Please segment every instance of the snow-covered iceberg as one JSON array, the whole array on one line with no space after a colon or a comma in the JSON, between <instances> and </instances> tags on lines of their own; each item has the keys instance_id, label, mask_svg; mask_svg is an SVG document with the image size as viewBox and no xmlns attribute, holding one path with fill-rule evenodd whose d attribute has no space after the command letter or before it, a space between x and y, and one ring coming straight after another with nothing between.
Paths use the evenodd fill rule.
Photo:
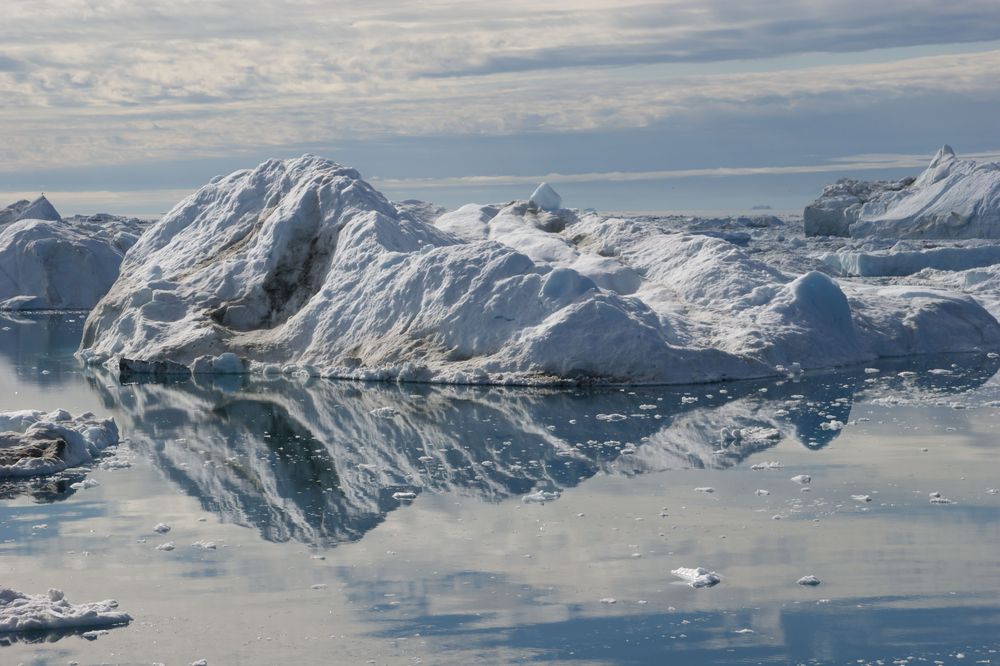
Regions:
<instances>
[{"instance_id":1,"label":"snow-covered iceberg","mask_svg":"<svg viewBox=\"0 0 1000 666\"><path fill-rule=\"evenodd\" d=\"M978 238L1000 238L1000 163L993 162L983 163L958 158L950 146L945 145L936 154L925 171L917 177L890 182L882 181L868 182L843 179L825 188L821 196L804 210L805 233L810 236L832 236L959 239Z\"/></svg>"},{"instance_id":2,"label":"snow-covered iceberg","mask_svg":"<svg viewBox=\"0 0 1000 666\"><path fill-rule=\"evenodd\" d=\"M0 477L22 477L50 475L89 462L101 451L119 441L118 429L113 419L99 419L89 412L75 418L63 409L47 414L32 409L14 412L0 412Z\"/></svg>"},{"instance_id":3,"label":"snow-covered iceberg","mask_svg":"<svg viewBox=\"0 0 1000 666\"><path fill-rule=\"evenodd\" d=\"M122 258L129 247L135 243L144 225L141 221L107 215L62 219L49 202L42 197L34 202L18 202L0 212L0 309L88 309L93 307L115 281ZM4 224L4 215L11 218Z\"/></svg>"},{"instance_id":4,"label":"snow-covered iceberg","mask_svg":"<svg viewBox=\"0 0 1000 666\"><path fill-rule=\"evenodd\" d=\"M569 381L616 383L691 383L777 375L795 363L807 369L868 361L886 355L1000 349L1000 324L971 298L945 292L842 284L817 271L789 275L723 238L684 233L656 218L618 218L561 209L547 210L528 200L497 206L468 205L429 223L391 204L352 169L309 155L217 178L179 204L145 234L126 256L117 282L89 315L80 349L83 359L141 372L297 372L332 377L466 383L551 383Z\"/></svg>"}]
</instances>

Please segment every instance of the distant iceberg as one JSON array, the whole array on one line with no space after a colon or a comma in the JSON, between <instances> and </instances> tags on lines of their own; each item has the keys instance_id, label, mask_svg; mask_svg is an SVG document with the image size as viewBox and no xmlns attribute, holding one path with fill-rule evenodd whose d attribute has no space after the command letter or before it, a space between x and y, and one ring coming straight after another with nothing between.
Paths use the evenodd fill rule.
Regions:
<instances>
[{"instance_id":1,"label":"distant iceberg","mask_svg":"<svg viewBox=\"0 0 1000 666\"><path fill-rule=\"evenodd\" d=\"M657 218L618 218L548 206L555 200L464 207L430 222L393 205L351 169L309 154L297 159L272 161L216 179L180 203L141 237L125 258L118 279L87 319L80 355L88 361L136 371L187 367L202 372L280 372L345 378L463 383L686 383L782 375L787 367L819 368L918 353L1000 349L1000 324L973 299L945 291L839 283L821 272L788 273L723 238L685 233Z\"/></svg>"},{"instance_id":2,"label":"distant iceberg","mask_svg":"<svg viewBox=\"0 0 1000 666\"><path fill-rule=\"evenodd\" d=\"M936 154L925 171L917 177L892 182L884 181L869 182L843 179L825 188L820 198L805 208L804 215L806 236L831 236L957 239L980 238L1000 238L1000 163L993 162L983 163L959 159L951 147L945 144Z\"/></svg>"}]
</instances>

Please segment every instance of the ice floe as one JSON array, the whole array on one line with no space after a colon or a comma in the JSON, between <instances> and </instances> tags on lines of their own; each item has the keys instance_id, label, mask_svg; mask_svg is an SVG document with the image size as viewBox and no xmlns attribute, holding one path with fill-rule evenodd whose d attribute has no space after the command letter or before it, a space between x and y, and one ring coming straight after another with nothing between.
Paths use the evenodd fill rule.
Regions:
<instances>
[{"instance_id":1,"label":"ice floe","mask_svg":"<svg viewBox=\"0 0 1000 666\"><path fill-rule=\"evenodd\" d=\"M682 567L670 571L673 575L685 581L689 585L694 588L711 587L719 583L721 579L719 575L701 567L693 568L686 568Z\"/></svg>"},{"instance_id":2,"label":"ice floe","mask_svg":"<svg viewBox=\"0 0 1000 666\"><path fill-rule=\"evenodd\" d=\"M14 412L0 412L0 477L21 477L51 475L89 462L107 447L119 443L118 429L113 419L100 419L89 412L74 417L64 410L59 410L46 414L40 411L29 410Z\"/></svg>"},{"instance_id":3,"label":"ice floe","mask_svg":"<svg viewBox=\"0 0 1000 666\"><path fill-rule=\"evenodd\" d=\"M781 252L754 253L691 222L684 233L669 220L643 217L621 218L564 209L549 196L498 206L468 205L433 222L393 205L351 169L311 155L219 177L179 204L142 236L123 261L120 278L88 317L80 354L85 360L135 372L267 372L350 378L484 384L586 382L611 383L689 383L770 376L917 353L984 351L1000 348L1000 324L972 298L944 291L841 283L816 269L820 260L786 259Z\"/></svg>"},{"instance_id":4,"label":"ice floe","mask_svg":"<svg viewBox=\"0 0 1000 666\"><path fill-rule=\"evenodd\" d=\"M29 595L4 587L0 587L0 634L39 632L120 626L128 624L133 619L126 613L119 611L117 601L111 600L77 604L70 603L60 589L49 589L46 594Z\"/></svg>"}]
</instances>

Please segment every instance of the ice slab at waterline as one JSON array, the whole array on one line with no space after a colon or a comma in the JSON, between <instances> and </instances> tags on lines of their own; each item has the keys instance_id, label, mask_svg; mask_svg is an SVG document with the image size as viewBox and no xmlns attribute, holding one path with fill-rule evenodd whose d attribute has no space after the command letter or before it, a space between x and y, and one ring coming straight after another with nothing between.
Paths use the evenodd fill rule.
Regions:
<instances>
[{"instance_id":1,"label":"ice slab at waterline","mask_svg":"<svg viewBox=\"0 0 1000 666\"><path fill-rule=\"evenodd\" d=\"M46 415L34 409L12 412L0 412L0 478L51 475L90 462L103 450L119 441L118 429L113 419L100 419L89 412L75 417L64 410L58 410Z\"/></svg>"},{"instance_id":2,"label":"ice slab at waterline","mask_svg":"<svg viewBox=\"0 0 1000 666\"><path fill-rule=\"evenodd\" d=\"M118 382L108 371L71 364L70 332L80 333L80 321L37 315L6 319L0 329L0 386L11 410L60 404L74 413L93 411L114 417L125 437L116 456L132 456L129 469L93 469L94 489L40 492L31 480L0 482L0 541L6 585L16 590L64 589L72 601L116 598L135 621L111 633L51 634L38 643L14 642L0 656L11 663L362 663L373 658L388 663L642 663L851 662L909 658L949 662L961 651L970 663L991 658L1000 624L997 515L995 426L1000 387L994 377L1000 359L980 354L899 359L788 379L680 387L568 389L372 384L283 377L204 375ZM669 572L701 565L723 582L695 590ZM811 476L810 493L788 480L802 473ZM823 581L817 588L795 584L808 573ZM928 502L933 491L951 504Z\"/></svg>"},{"instance_id":3,"label":"ice slab at waterline","mask_svg":"<svg viewBox=\"0 0 1000 666\"><path fill-rule=\"evenodd\" d=\"M822 368L910 354L1000 350L1000 324L974 300L956 293L876 289L865 285L843 285L821 272L787 273L724 238L686 233L656 218L618 218L566 209L543 187L534 200L500 206L466 206L431 223L392 205L354 170L308 154L300 159L272 161L216 179L179 204L140 238L123 262L118 280L89 316L80 352L83 359L133 372L283 372L345 378L484 384L608 383L679 384L782 375L785 367Z\"/></svg>"}]
</instances>

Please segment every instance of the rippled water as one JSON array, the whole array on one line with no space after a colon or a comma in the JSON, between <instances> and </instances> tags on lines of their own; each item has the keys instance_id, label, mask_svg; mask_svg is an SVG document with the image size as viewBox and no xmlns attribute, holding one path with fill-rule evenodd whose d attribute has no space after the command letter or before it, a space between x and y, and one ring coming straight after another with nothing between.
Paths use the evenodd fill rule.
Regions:
<instances>
[{"instance_id":1,"label":"rippled water","mask_svg":"<svg viewBox=\"0 0 1000 666\"><path fill-rule=\"evenodd\" d=\"M135 622L90 641L78 635L6 636L1 663L270 663L750 663L890 661L1000 662L1000 519L1000 472L998 359L970 356L900 360L786 381L688 387L559 391L228 378L170 383L122 383L102 370L81 368L72 357L82 326L81 314L0 318L0 409L66 409L114 416L127 440L112 457L133 463L129 469L78 471L47 480L0 484L0 583L30 594L60 587L74 603L115 597ZM669 572L697 565L719 572L721 584L693 590ZM561 494L544 504L522 501L537 489ZM85 476L101 484L88 490L69 487ZM806 573L822 579L816 588L795 584ZM930 504L930 492L939 492L953 504ZM161 521L174 528L164 537L151 531ZM789 480L800 473L813 477L804 487ZM171 553L154 549L168 540L177 546ZM189 545L211 540L214 550ZM778 469L752 469L774 461Z\"/></svg>"}]
</instances>

